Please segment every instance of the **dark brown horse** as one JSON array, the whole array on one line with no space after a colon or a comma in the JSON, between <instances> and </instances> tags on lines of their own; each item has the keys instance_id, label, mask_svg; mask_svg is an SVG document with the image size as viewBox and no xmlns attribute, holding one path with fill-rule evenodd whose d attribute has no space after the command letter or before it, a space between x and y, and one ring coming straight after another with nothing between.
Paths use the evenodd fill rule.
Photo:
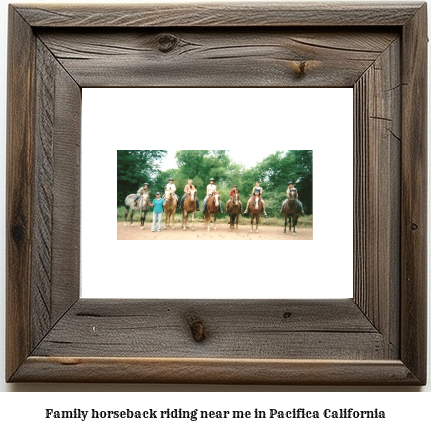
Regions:
<instances>
[{"instance_id":1,"label":"dark brown horse","mask_svg":"<svg viewBox=\"0 0 431 431\"><path fill-rule=\"evenodd\" d=\"M258 228L261 215L261 214L263 210L263 205L260 199L260 195L259 194L255 194L249 206L249 210L251 219L251 233L253 233L254 219L255 215L256 217L256 233L259 233Z\"/></svg>"},{"instance_id":2,"label":"dark brown horse","mask_svg":"<svg viewBox=\"0 0 431 431\"><path fill-rule=\"evenodd\" d=\"M183 203L183 219L182 226L183 230L187 230L185 229L188 228L188 217L191 212L192 215L192 230L195 230L194 225L194 218L196 209L197 201L196 203L197 195L197 191L196 189L192 189L189 194L185 199Z\"/></svg>"},{"instance_id":3,"label":"dark brown horse","mask_svg":"<svg viewBox=\"0 0 431 431\"><path fill-rule=\"evenodd\" d=\"M238 190L234 192L234 194L231 201L229 203L227 209L227 211L230 217L230 229L232 230L234 229L236 224L236 228L238 231L238 226L239 216L241 212L242 205L240 199L240 194Z\"/></svg>"},{"instance_id":4,"label":"dark brown horse","mask_svg":"<svg viewBox=\"0 0 431 431\"><path fill-rule=\"evenodd\" d=\"M220 201L220 192L214 192L214 194L209 197L207 203L204 214L205 216L205 226L207 229L209 233L210 229L210 224L211 214L214 214L214 230L216 230L216 224L218 212L219 212L221 208Z\"/></svg>"},{"instance_id":5,"label":"dark brown horse","mask_svg":"<svg viewBox=\"0 0 431 431\"><path fill-rule=\"evenodd\" d=\"M301 208L298 202L297 197L297 190L294 188L289 191L289 199L287 203L286 203L284 207L285 223L284 234L286 234L287 223L289 218L289 232L291 232L292 226L292 220L293 222L293 235L296 235L296 227L299 215L301 214Z\"/></svg>"}]
</instances>

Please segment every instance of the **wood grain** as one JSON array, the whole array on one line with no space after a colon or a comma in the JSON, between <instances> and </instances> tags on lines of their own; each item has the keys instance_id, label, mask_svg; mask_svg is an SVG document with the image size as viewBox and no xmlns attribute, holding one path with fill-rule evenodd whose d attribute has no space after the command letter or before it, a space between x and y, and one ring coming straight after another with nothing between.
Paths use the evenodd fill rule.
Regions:
<instances>
[{"instance_id":1,"label":"wood grain","mask_svg":"<svg viewBox=\"0 0 431 431\"><path fill-rule=\"evenodd\" d=\"M352 87L366 69L370 67L379 56L398 35L393 32L357 32L327 31L313 32L301 30L258 29L253 31L242 29L223 30L219 29L154 31L148 29L139 31L83 31L79 32L38 30L38 35L81 87L164 87L168 86L199 87Z\"/></svg>"},{"instance_id":2,"label":"wood grain","mask_svg":"<svg viewBox=\"0 0 431 431\"><path fill-rule=\"evenodd\" d=\"M55 102L54 106L55 118L54 136L55 142L53 180L53 191L54 197L52 209L53 215L52 234L53 238L52 255L52 323L56 322L73 304L79 298L80 280L80 222L81 202L80 198L81 178L80 174L81 158L81 134L76 132L81 130L81 89L65 69L57 62L55 81Z\"/></svg>"},{"instance_id":3,"label":"wood grain","mask_svg":"<svg viewBox=\"0 0 431 431\"><path fill-rule=\"evenodd\" d=\"M29 357L14 377L16 381L57 382L83 382L104 383L109 375L109 381L115 383L189 383L225 384L320 385L416 385L420 383L401 361L376 361L362 360L358 361L328 360L256 360L188 358L117 358Z\"/></svg>"},{"instance_id":4,"label":"wood grain","mask_svg":"<svg viewBox=\"0 0 431 431\"><path fill-rule=\"evenodd\" d=\"M33 347L30 327L31 323L30 316L32 304L31 289L32 234L33 230L32 201L33 159L34 155L33 151L35 99L34 87L35 41L31 29L14 10L10 8L9 17L8 70L7 129L7 157L6 237L7 244L6 267L6 298L7 304L6 323L7 327L6 342L7 355L6 364L6 373L7 379L24 362Z\"/></svg>"},{"instance_id":5,"label":"wood grain","mask_svg":"<svg viewBox=\"0 0 431 431\"><path fill-rule=\"evenodd\" d=\"M399 175L401 162L400 123L401 89L400 48L400 37L394 41L364 73L354 87L355 119L355 138L354 151L356 155L354 167L354 205L356 217L354 219L354 247L355 301L378 330L388 338L388 353L392 359L399 356L399 338L397 332L391 330L398 320L399 306L399 293L392 287L399 285L399 267L398 260L400 245L400 191Z\"/></svg>"},{"instance_id":6,"label":"wood grain","mask_svg":"<svg viewBox=\"0 0 431 431\"><path fill-rule=\"evenodd\" d=\"M80 209L79 205L80 185L79 171L80 161L80 135L76 134L81 122L80 89L41 41L37 39L37 56L36 60L37 74L36 89L35 156L33 194L34 234L32 289L32 299L34 306L32 312L32 331L33 345L37 345L55 323L79 297L79 229Z\"/></svg>"},{"instance_id":7,"label":"wood grain","mask_svg":"<svg viewBox=\"0 0 431 431\"><path fill-rule=\"evenodd\" d=\"M191 357L244 358L292 358L385 359L384 339L381 335L351 300L325 301L264 301L242 300L235 301L133 300L80 300L51 331L32 353L38 356L65 356L166 357ZM188 325L191 316L202 323L206 336L202 343L197 343ZM119 340L118 344L112 343L112 339Z\"/></svg>"},{"instance_id":8,"label":"wood grain","mask_svg":"<svg viewBox=\"0 0 431 431\"><path fill-rule=\"evenodd\" d=\"M213 3L190 4L124 5L21 5L16 6L18 12L33 27L164 27L217 27L234 26L238 27L249 26L354 26L401 26L413 17L422 3L418 2L391 3L343 2L326 3L318 2L291 3L287 2L278 2L261 4L251 3Z\"/></svg>"},{"instance_id":9,"label":"wood grain","mask_svg":"<svg viewBox=\"0 0 431 431\"><path fill-rule=\"evenodd\" d=\"M401 358L412 371L422 381L426 380L426 365L427 337L426 326L419 323L426 321L427 311L426 303L427 299L427 160L427 44L427 9L425 3L415 16L403 29L403 41L404 51L402 71L402 140L401 221L401 301Z\"/></svg>"},{"instance_id":10,"label":"wood grain","mask_svg":"<svg viewBox=\"0 0 431 431\"><path fill-rule=\"evenodd\" d=\"M37 45L36 68L36 84L37 92L35 113L36 117L35 124L35 172L33 190L33 212L35 224L34 237L34 246L32 258L32 301L33 305L32 314L32 345L37 345L52 326L51 313L52 272L53 218L52 212L54 196L53 187L54 177L53 173L54 165L54 127L55 117L53 108L55 99L55 87L54 82L56 71L56 60L40 41L36 41Z\"/></svg>"}]
</instances>

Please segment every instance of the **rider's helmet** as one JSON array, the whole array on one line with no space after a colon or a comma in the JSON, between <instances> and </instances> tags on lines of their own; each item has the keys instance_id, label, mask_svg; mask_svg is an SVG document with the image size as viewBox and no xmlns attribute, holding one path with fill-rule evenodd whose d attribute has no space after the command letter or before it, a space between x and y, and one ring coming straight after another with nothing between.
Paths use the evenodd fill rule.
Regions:
<instances>
[{"instance_id":1,"label":"rider's helmet","mask_svg":"<svg viewBox=\"0 0 431 431\"><path fill-rule=\"evenodd\" d=\"M212 178L209 180L214 182L215 181L214 178Z\"/></svg>"},{"instance_id":2,"label":"rider's helmet","mask_svg":"<svg viewBox=\"0 0 431 431\"><path fill-rule=\"evenodd\" d=\"M172 177L171 177L167 180L170 181L174 181Z\"/></svg>"}]
</instances>

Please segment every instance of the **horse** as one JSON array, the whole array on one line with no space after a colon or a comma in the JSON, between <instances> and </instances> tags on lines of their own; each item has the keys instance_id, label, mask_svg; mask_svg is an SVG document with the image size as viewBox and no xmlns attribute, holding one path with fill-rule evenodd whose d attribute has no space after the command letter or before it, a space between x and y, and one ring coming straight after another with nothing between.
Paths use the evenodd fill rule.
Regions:
<instances>
[{"instance_id":1,"label":"horse","mask_svg":"<svg viewBox=\"0 0 431 431\"><path fill-rule=\"evenodd\" d=\"M197 191L196 189L192 189L189 194L185 199L183 203L183 216L182 221L183 219L182 226L183 230L187 230L185 229L188 228L188 217L191 212L192 216L192 230L195 230L194 225L194 220L197 202L196 201L197 195Z\"/></svg>"},{"instance_id":2,"label":"horse","mask_svg":"<svg viewBox=\"0 0 431 431\"><path fill-rule=\"evenodd\" d=\"M263 205L258 194L256 194L252 199L252 203L250 204L249 209L251 220L251 233L253 233L254 220L254 216L256 216L256 233L259 233L258 228L261 215L263 209Z\"/></svg>"},{"instance_id":3,"label":"horse","mask_svg":"<svg viewBox=\"0 0 431 431\"><path fill-rule=\"evenodd\" d=\"M164 210L166 219L165 220L165 231L169 225L170 227L170 220L172 216L172 225L173 225L172 229L175 230L175 215L178 201L173 192L169 190L166 190L165 195L165 205Z\"/></svg>"},{"instance_id":4,"label":"horse","mask_svg":"<svg viewBox=\"0 0 431 431\"><path fill-rule=\"evenodd\" d=\"M289 232L291 232L292 224L293 219L293 235L296 235L296 227L299 215L301 214L301 208L297 200L297 189L291 189L289 193L289 199L287 203L286 203L284 207L285 223L284 234L286 234L287 222L289 218Z\"/></svg>"},{"instance_id":5,"label":"horse","mask_svg":"<svg viewBox=\"0 0 431 431\"><path fill-rule=\"evenodd\" d=\"M220 211L220 192L214 192L214 194L209 197L206 206L204 214L205 216L205 226L206 226L209 233L210 229L210 224L211 214L215 214L214 217L214 230L216 230L216 224L218 212Z\"/></svg>"},{"instance_id":6,"label":"horse","mask_svg":"<svg viewBox=\"0 0 431 431\"><path fill-rule=\"evenodd\" d=\"M239 191L235 191L231 201L229 202L227 210L230 217L230 228L232 231L235 227L236 224L236 228L238 231L238 225L239 217L241 210L241 206L240 195Z\"/></svg>"},{"instance_id":7,"label":"horse","mask_svg":"<svg viewBox=\"0 0 431 431\"><path fill-rule=\"evenodd\" d=\"M134 227L133 219L135 211L139 208L140 214L141 226L141 230L144 229L144 226L147 214L149 210L149 193L144 192L139 198L137 202L137 206L135 206L135 199L138 194L132 194L126 197L125 202L125 221L124 226L127 226L127 220L130 209L131 211L131 227Z\"/></svg>"}]
</instances>

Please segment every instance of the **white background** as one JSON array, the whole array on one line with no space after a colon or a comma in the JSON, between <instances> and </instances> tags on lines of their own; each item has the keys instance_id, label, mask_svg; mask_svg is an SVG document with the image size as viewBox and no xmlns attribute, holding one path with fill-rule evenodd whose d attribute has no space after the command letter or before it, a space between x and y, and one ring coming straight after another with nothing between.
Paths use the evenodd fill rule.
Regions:
<instances>
[{"instance_id":1,"label":"white background","mask_svg":"<svg viewBox=\"0 0 431 431\"><path fill-rule=\"evenodd\" d=\"M283 298L352 298L353 289L353 89L214 89L154 89L83 89L82 202L82 297L91 298ZM222 143L224 148L251 153L254 148L268 147L282 149L313 150L313 241L253 241L116 241L116 170L118 149L167 149L176 148L201 149L204 145L218 150ZM193 262L194 282L180 276L188 259ZM242 271L236 283L227 282L227 275L233 263ZM174 113L166 128L166 118L159 114L167 107ZM104 209L95 215L95 194ZM145 279L139 282L139 268L145 267ZM260 233L264 234L266 226L261 226ZM197 225L197 230L204 230L203 225ZM249 231L248 225L239 228ZM139 230L138 222L132 229Z\"/></svg>"},{"instance_id":2,"label":"white background","mask_svg":"<svg viewBox=\"0 0 431 431\"><path fill-rule=\"evenodd\" d=\"M5 429L13 427L32 427L37 429L56 430L60 428L65 430L94 429L94 423L89 422L80 424L76 421L46 422L44 416L44 408L70 409L77 408L89 409L93 408L108 409L128 407L134 409L151 407L155 408L178 407L223 409L264 407L286 409L299 406L323 408L327 405L337 408L350 407L360 408L376 407L389 410L390 419L384 422L319 421L318 426L322 430L346 429L346 425L353 430L380 430L385 428L396 429L427 429L429 422L429 407L431 400L431 384L423 388L351 387L331 387L241 386L161 385L43 384L6 384L0 376L0 425ZM6 46L7 24L7 2L1 2L0 8L0 172L2 176L0 180L0 204L2 208L0 215L0 224L4 227L5 177L5 130L6 108ZM1 279L0 312L3 317L0 322L0 369L4 369L4 293L5 237L3 227L0 231L0 266L2 274ZM284 429L300 425L300 429L316 429L316 422L282 422L275 424L264 422L264 426L271 425L271 429ZM142 430L148 425L139 422L133 425L126 422L112 422L103 422L104 429L108 430L126 426L131 430L137 429ZM211 426L207 423L205 428L226 428L239 429L238 424L213 422ZM201 428L201 421L192 426L189 422L180 423L175 422L175 428L180 429ZM254 420L244 424L250 429L262 429L262 423ZM44 3L66 3L59 0L53 1L45 0ZM165 391L181 391L186 393L159 393ZM111 394L110 391L126 391L122 394ZM254 391L252 393L238 393L228 391ZM27 3L27 1L14 0L14 3ZM381 390L394 392L381 394ZM426 391L427 393L411 393L416 391ZM158 422L159 427L167 424ZM96 2L87 0L87 4ZM67 4L76 2L68 0ZM36 391L44 393L31 394ZM217 391L227 391L221 394ZM152 429L157 429L153 423Z\"/></svg>"}]
</instances>

